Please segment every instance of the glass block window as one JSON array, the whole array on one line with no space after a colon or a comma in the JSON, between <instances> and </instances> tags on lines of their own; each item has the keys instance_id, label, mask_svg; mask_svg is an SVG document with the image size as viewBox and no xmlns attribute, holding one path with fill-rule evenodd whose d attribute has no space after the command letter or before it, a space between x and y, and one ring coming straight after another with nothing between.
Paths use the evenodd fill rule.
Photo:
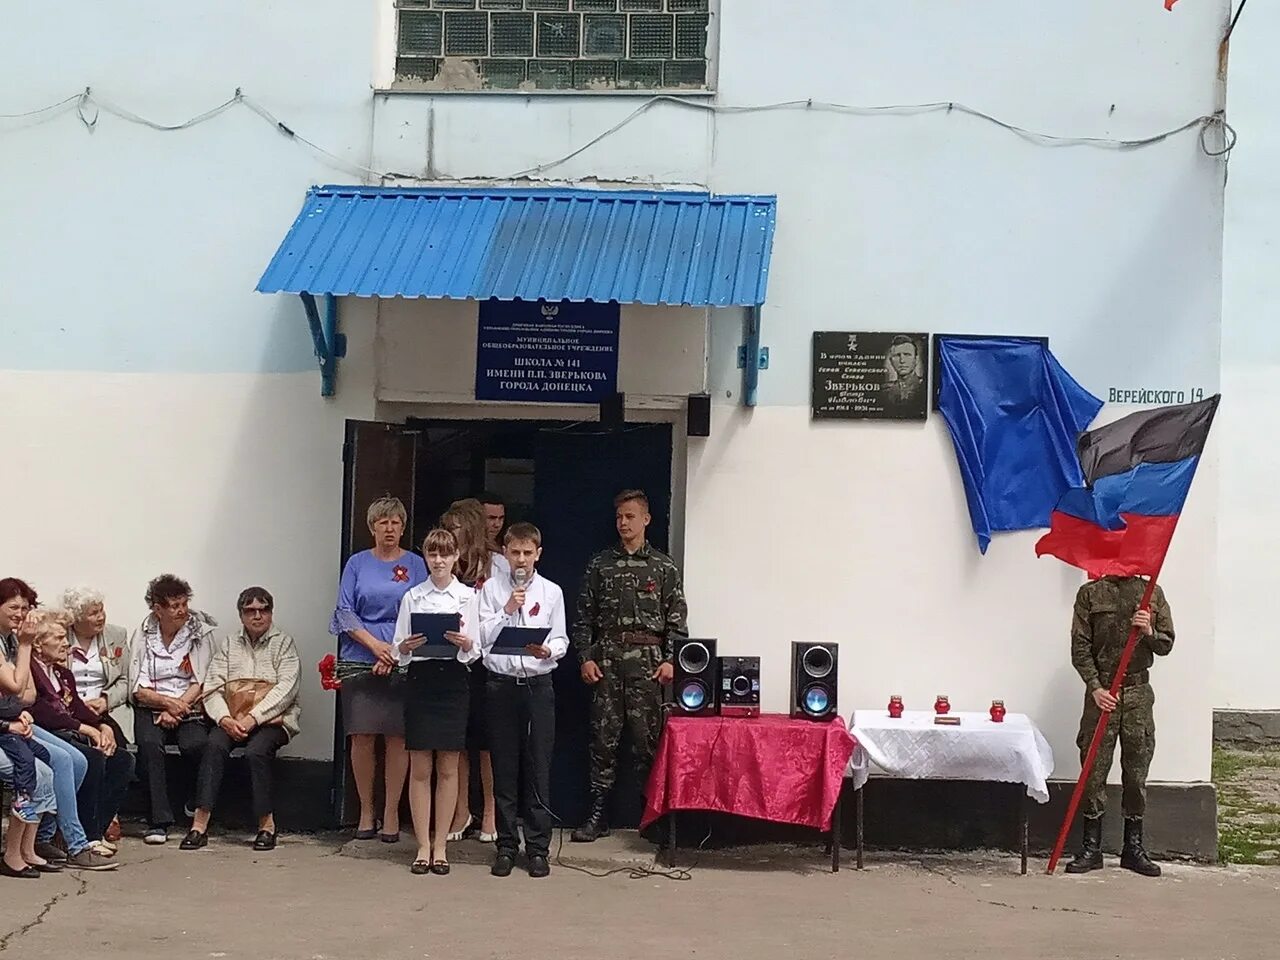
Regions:
<instances>
[{"instance_id":1,"label":"glass block window","mask_svg":"<svg viewBox=\"0 0 1280 960\"><path fill-rule=\"evenodd\" d=\"M711 12L709 0L397 0L396 85L427 90L515 90L533 92L548 90L706 90L708 73L707 50Z\"/></svg>"}]
</instances>

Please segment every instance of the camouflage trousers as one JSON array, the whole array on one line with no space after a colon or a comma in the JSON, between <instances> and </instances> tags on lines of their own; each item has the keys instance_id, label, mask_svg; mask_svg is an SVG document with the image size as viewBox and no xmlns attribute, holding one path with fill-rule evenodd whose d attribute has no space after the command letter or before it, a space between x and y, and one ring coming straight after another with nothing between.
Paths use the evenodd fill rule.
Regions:
<instances>
[{"instance_id":1,"label":"camouflage trousers","mask_svg":"<svg viewBox=\"0 0 1280 960\"><path fill-rule=\"evenodd\" d=\"M624 729L629 733L640 784L644 784L651 768L662 726L662 686L650 678L662 661L661 646L625 646L618 644L605 644L599 665L604 677L594 686L591 710L590 783L593 794L606 795L617 780L618 751Z\"/></svg>"},{"instance_id":2,"label":"camouflage trousers","mask_svg":"<svg viewBox=\"0 0 1280 960\"><path fill-rule=\"evenodd\" d=\"M1111 714L1092 770L1086 782L1083 804L1083 814L1090 818L1103 816L1105 808L1107 780L1118 738L1121 752L1122 792L1122 810L1125 817L1142 817L1145 811L1146 779L1155 747L1155 728L1153 715L1154 691L1149 683L1121 688L1118 706ZM1077 741L1082 764L1087 753L1101 712L1090 695L1086 694Z\"/></svg>"}]
</instances>

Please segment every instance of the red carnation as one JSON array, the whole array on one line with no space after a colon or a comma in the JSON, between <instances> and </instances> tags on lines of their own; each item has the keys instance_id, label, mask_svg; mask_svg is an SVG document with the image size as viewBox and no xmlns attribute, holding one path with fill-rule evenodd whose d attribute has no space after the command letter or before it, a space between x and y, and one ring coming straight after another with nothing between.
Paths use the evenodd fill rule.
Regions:
<instances>
[{"instance_id":1,"label":"red carnation","mask_svg":"<svg viewBox=\"0 0 1280 960\"><path fill-rule=\"evenodd\" d=\"M488 578L482 576L478 578L476 582L474 587L477 591L482 589Z\"/></svg>"},{"instance_id":2,"label":"red carnation","mask_svg":"<svg viewBox=\"0 0 1280 960\"><path fill-rule=\"evenodd\" d=\"M539 614L540 610L540 603L535 602L534 606L530 609L530 615L535 617Z\"/></svg>"},{"instance_id":3,"label":"red carnation","mask_svg":"<svg viewBox=\"0 0 1280 960\"><path fill-rule=\"evenodd\" d=\"M341 688L341 681L335 677L337 661L335 655L330 653L319 661L318 668L321 678L322 690L336 690Z\"/></svg>"},{"instance_id":4,"label":"red carnation","mask_svg":"<svg viewBox=\"0 0 1280 960\"><path fill-rule=\"evenodd\" d=\"M123 651L121 646L115 647L112 655L113 659L118 659L122 657Z\"/></svg>"},{"instance_id":5,"label":"red carnation","mask_svg":"<svg viewBox=\"0 0 1280 960\"><path fill-rule=\"evenodd\" d=\"M653 579L647 580L646 587L645 586L646 591L652 593L656 591L657 587L656 583Z\"/></svg>"}]
</instances>

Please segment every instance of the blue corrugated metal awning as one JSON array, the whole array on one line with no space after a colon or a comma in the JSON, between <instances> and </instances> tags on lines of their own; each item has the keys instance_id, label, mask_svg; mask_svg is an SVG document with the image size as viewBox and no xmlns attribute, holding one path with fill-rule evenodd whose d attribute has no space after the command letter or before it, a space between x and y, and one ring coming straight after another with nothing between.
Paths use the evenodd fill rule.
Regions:
<instances>
[{"instance_id":1,"label":"blue corrugated metal awning","mask_svg":"<svg viewBox=\"0 0 1280 960\"><path fill-rule=\"evenodd\" d=\"M776 215L776 196L716 196L704 193L540 189L396 188L326 186L311 188L300 213L257 286L257 291L382 297L599 301L673 305L752 306L764 303Z\"/></svg>"}]
</instances>

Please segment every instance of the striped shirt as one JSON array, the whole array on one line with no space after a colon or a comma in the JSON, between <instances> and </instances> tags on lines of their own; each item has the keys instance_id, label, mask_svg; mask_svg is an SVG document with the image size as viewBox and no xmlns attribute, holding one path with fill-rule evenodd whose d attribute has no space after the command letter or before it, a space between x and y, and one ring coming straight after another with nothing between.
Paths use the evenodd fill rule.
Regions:
<instances>
[{"instance_id":1,"label":"striped shirt","mask_svg":"<svg viewBox=\"0 0 1280 960\"><path fill-rule=\"evenodd\" d=\"M205 677L204 705L207 715L215 723L230 715L222 690L231 680L261 680L276 684L249 714L262 726L279 717L285 731L291 739L300 732L299 715L300 660L293 638L273 626L257 641L251 641L243 627L237 634L227 636L217 647Z\"/></svg>"}]
</instances>

